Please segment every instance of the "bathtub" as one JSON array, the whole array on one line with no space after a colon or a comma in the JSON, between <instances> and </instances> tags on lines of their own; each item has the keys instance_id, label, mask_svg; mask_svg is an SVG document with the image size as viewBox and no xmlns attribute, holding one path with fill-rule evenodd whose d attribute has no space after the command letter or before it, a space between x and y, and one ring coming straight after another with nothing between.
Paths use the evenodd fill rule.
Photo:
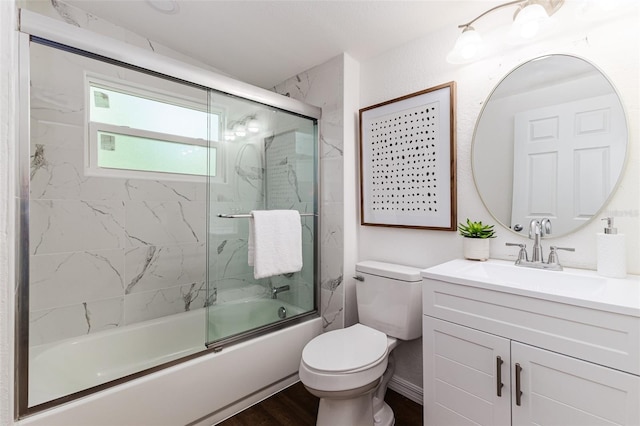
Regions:
<instances>
[{"instance_id":1,"label":"bathtub","mask_svg":"<svg viewBox=\"0 0 640 426\"><path fill-rule=\"evenodd\" d=\"M279 321L281 311L285 318L294 316L304 313L303 309L276 299L251 299L241 301L227 302L210 310L209 315L207 332L211 341L216 340L241 333L248 329L253 329L267 324L271 324Z\"/></svg>"},{"instance_id":2,"label":"bathtub","mask_svg":"<svg viewBox=\"0 0 640 426\"><path fill-rule=\"evenodd\" d=\"M254 402L295 382L302 349L306 343L321 332L321 320L315 316L306 321L224 348L219 352L206 354L93 394L21 420L19 424L29 425L118 424L168 424L211 424L216 419L220 420ZM204 308L133 325L32 348L30 354L30 405L37 404L205 350L206 314ZM223 304L212 309L209 316L209 334L227 336L240 332L240 320L255 326L277 321L280 308L285 308L289 317L302 313L301 309L279 300L254 299Z\"/></svg>"}]
</instances>

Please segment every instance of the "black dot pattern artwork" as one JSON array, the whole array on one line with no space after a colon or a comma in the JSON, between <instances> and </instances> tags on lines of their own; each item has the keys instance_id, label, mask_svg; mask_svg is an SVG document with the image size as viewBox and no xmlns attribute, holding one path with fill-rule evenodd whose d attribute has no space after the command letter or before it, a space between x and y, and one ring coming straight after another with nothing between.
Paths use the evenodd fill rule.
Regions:
<instances>
[{"instance_id":1,"label":"black dot pattern artwork","mask_svg":"<svg viewBox=\"0 0 640 426\"><path fill-rule=\"evenodd\" d=\"M370 196L371 208L374 213L426 214L438 212L438 184L437 175L438 164L449 159L439 159L436 145L439 138L440 108L439 101L416 107L375 118L368 123L368 131L370 136L371 178Z\"/></svg>"}]
</instances>

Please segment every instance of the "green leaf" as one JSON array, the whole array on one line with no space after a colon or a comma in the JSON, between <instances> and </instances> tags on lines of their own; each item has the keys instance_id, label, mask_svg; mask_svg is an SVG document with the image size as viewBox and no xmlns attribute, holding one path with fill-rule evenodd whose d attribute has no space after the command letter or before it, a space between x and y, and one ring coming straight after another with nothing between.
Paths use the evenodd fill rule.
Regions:
<instances>
[{"instance_id":1,"label":"green leaf","mask_svg":"<svg viewBox=\"0 0 640 426\"><path fill-rule=\"evenodd\" d=\"M458 224L458 230L460 234L464 237L469 238L480 238L484 239L489 238L495 238L494 225L484 225L481 221L477 222L472 222L468 217L465 224L462 223Z\"/></svg>"}]
</instances>

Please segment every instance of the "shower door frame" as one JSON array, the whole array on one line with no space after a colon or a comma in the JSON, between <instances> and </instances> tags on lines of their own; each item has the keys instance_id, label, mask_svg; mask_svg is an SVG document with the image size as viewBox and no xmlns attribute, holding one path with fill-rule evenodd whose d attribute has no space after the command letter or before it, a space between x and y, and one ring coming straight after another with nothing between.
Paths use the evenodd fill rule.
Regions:
<instances>
[{"instance_id":1,"label":"shower door frame","mask_svg":"<svg viewBox=\"0 0 640 426\"><path fill-rule=\"evenodd\" d=\"M24 9L19 9L18 56L19 76L18 99L18 149L16 215L16 235L15 358L15 381L14 418L19 419L122 383L220 349L220 347L208 348L198 353L93 387L31 407L28 403L29 341L29 245L30 97L30 45L32 37L57 47L66 47L72 51L81 51L90 57L97 57L108 62L122 64L169 78L215 90L315 120L315 133L317 154L314 211L315 234L314 243L314 310L309 313L319 312L320 285L319 278L320 259L318 198L320 193L319 148L318 122L321 117L321 108L209 71L149 51Z\"/></svg>"}]
</instances>

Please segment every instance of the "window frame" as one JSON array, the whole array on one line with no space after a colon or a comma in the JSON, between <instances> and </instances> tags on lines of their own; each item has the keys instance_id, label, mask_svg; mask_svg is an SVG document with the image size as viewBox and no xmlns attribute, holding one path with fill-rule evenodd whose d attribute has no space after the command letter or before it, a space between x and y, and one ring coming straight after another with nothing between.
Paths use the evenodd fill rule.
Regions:
<instances>
[{"instance_id":1,"label":"window frame","mask_svg":"<svg viewBox=\"0 0 640 426\"><path fill-rule=\"evenodd\" d=\"M85 151L84 155L85 161L84 171L86 176L112 178L172 181L203 182L226 183L225 154L221 135L225 116L223 109L215 109L198 100L159 89L149 87L127 81L99 75L92 73L85 73L84 83L85 93ZM99 122L91 121L91 87L102 88L156 101L205 112L209 121L217 118L218 130L218 135L209 135L210 140L194 138ZM216 176L209 176L209 166L206 174L187 174L164 171L149 171L123 168L99 167L98 162L99 140L98 135L100 131L117 134L196 146L216 149Z\"/></svg>"}]
</instances>

